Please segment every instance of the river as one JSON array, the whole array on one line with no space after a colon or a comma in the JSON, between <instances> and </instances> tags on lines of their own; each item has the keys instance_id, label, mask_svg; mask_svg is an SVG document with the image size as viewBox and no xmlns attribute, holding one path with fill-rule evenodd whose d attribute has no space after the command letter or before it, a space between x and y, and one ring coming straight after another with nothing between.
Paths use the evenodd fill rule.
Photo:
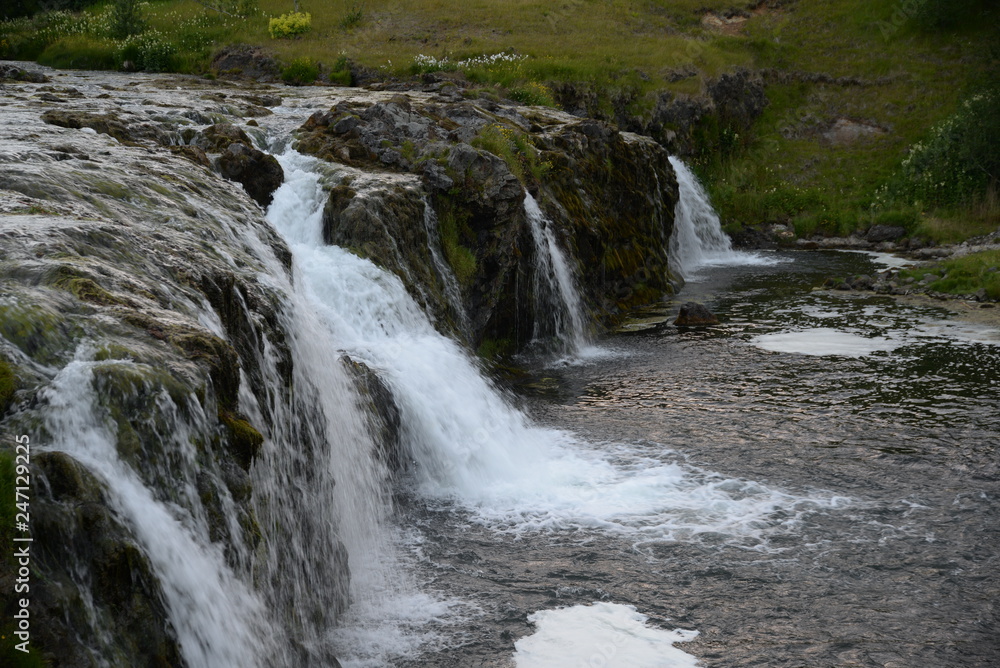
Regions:
<instances>
[{"instance_id":1,"label":"river","mask_svg":"<svg viewBox=\"0 0 1000 668\"><path fill-rule=\"evenodd\" d=\"M519 401L538 423L582 436L578 444L623 472L617 482L575 479L581 493L528 493L524 504L432 502L414 491L404 495L401 516L416 572L442 598L465 602L414 657L393 666L509 666L515 641L536 631L525 619L534 612L602 602L635 606L656 628L697 630L697 638L678 647L707 666L992 666L999 654L995 603L998 598L998 471L1000 355L997 330L956 320L943 308L902 304L891 298L814 290L827 276L873 272L878 257L833 251L781 253L779 265L703 268L679 296L703 301L722 317L722 326L685 332L669 324L601 340L609 355L604 361L537 368L518 387ZM548 664L569 666L688 665L664 653L652 664L623 662L612 633L621 620L601 630L570 624L555 642L565 651L593 641L582 656Z\"/></svg>"}]
</instances>

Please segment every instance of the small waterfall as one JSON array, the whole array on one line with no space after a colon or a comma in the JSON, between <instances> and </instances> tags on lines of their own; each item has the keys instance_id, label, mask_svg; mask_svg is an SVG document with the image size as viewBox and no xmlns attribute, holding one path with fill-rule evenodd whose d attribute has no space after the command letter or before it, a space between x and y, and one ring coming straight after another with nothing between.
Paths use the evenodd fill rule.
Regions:
<instances>
[{"instance_id":1,"label":"small waterfall","mask_svg":"<svg viewBox=\"0 0 1000 668\"><path fill-rule=\"evenodd\" d=\"M678 158L671 156L669 160L676 173L679 189L679 197L675 210L674 230L669 241L669 257L672 266L678 269L684 279L689 280L699 267L716 265L762 265L775 264L778 260L753 253L742 252L733 250L730 238L723 232L718 215L712 206L705 190L690 169Z\"/></svg>"},{"instance_id":2,"label":"small waterfall","mask_svg":"<svg viewBox=\"0 0 1000 668\"><path fill-rule=\"evenodd\" d=\"M170 472L174 488L182 490L176 502L159 498L170 491L153 489L134 469L119 458L114 423L99 404L95 387L95 371L111 371L139 378L149 369L131 362L92 362L83 349L76 360L64 367L40 396L46 402L45 425L50 437L52 449L69 453L108 485L111 503L131 528L151 562L161 584L170 618L176 629L180 647L187 665L197 668L280 665L268 660L279 655L273 636L276 631L261 600L228 567L219 545L210 541L206 512L198 500L199 465L195 461L193 435L208 439L208 422L193 396L185 410L193 415L184 420L165 389L142 383L133 394L154 393L162 416L175 418L163 425L164 457L171 459L173 464L144 460L144 477ZM217 487L225 495L224 484Z\"/></svg>"},{"instance_id":3,"label":"small waterfall","mask_svg":"<svg viewBox=\"0 0 1000 668\"><path fill-rule=\"evenodd\" d=\"M553 226L541 210L531 193L525 192L524 206L535 247L535 323L534 340L538 342L551 337L558 352L568 354L580 352L588 343L588 336L585 311L576 284L574 274L557 242Z\"/></svg>"},{"instance_id":4,"label":"small waterfall","mask_svg":"<svg viewBox=\"0 0 1000 668\"><path fill-rule=\"evenodd\" d=\"M693 173L680 159L671 156L669 160L677 175L679 197L675 212L674 230L670 240L670 256L672 263L687 278L692 271L705 264L727 264L734 254L729 237L722 231L719 217L711 205L708 195Z\"/></svg>"},{"instance_id":5,"label":"small waterfall","mask_svg":"<svg viewBox=\"0 0 1000 668\"><path fill-rule=\"evenodd\" d=\"M435 212L429 201L424 197L424 223L428 238L428 247L437 273L444 286L445 295L453 313L458 320L457 324L462 334L468 337L471 330L469 320L462 301L461 290L457 279L452 269L442 256L439 223Z\"/></svg>"}]
</instances>

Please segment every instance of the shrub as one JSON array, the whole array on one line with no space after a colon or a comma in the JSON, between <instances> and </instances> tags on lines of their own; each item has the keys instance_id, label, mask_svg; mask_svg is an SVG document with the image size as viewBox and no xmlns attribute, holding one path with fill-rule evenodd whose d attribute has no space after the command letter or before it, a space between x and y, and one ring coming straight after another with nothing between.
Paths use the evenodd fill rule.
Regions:
<instances>
[{"instance_id":1,"label":"shrub","mask_svg":"<svg viewBox=\"0 0 1000 668\"><path fill-rule=\"evenodd\" d=\"M314 82L319 76L319 68L310 58L302 58L293 61L282 71L282 80L293 85L303 85Z\"/></svg>"},{"instance_id":2,"label":"shrub","mask_svg":"<svg viewBox=\"0 0 1000 668\"><path fill-rule=\"evenodd\" d=\"M363 7L355 4L344 16L339 23L340 27L346 30L348 30L360 24L364 18L364 14Z\"/></svg>"},{"instance_id":3,"label":"shrub","mask_svg":"<svg viewBox=\"0 0 1000 668\"><path fill-rule=\"evenodd\" d=\"M350 69L350 63L346 55L341 55L335 62L328 77L330 83L348 86L352 85L352 75Z\"/></svg>"},{"instance_id":4,"label":"shrub","mask_svg":"<svg viewBox=\"0 0 1000 668\"><path fill-rule=\"evenodd\" d=\"M140 0L114 0L112 7L110 19L110 37L121 39L142 33L147 27L141 11Z\"/></svg>"},{"instance_id":5,"label":"shrub","mask_svg":"<svg viewBox=\"0 0 1000 668\"><path fill-rule=\"evenodd\" d=\"M311 13L291 12L280 17L270 19L268 27L269 33L273 39L290 38L308 32L311 28Z\"/></svg>"},{"instance_id":6,"label":"shrub","mask_svg":"<svg viewBox=\"0 0 1000 668\"><path fill-rule=\"evenodd\" d=\"M176 47L171 43L159 32L152 31L145 34L132 36L120 43L117 52L118 66L124 69L156 72L167 71L172 68Z\"/></svg>"},{"instance_id":7,"label":"shrub","mask_svg":"<svg viewBox=\"0 0 1000 668\"><path fill-rule=\"evenodd\" d=\"M511 88L509 91L510 98L525 105L533 105L555 107L556 105L552 91L546 86L537 82L528 82L525 86Z\"/></svg>"},{"instance_id":8,"label":"shrub","mask_svg":"<svg viewBox=\"0 0 1000 668\"><path fill-rule=\"evenodd\" d=\"M992 89L972 96L961 104L957 112L934 128L927 139L912 146L910 152L891 179L876 195L874 205L876 209L910 205L918 207L968 205L983 197L990 186L1000 181L1000 152L995 151L1000 142L1000 90Z\"/></svg>"}]
</instances>

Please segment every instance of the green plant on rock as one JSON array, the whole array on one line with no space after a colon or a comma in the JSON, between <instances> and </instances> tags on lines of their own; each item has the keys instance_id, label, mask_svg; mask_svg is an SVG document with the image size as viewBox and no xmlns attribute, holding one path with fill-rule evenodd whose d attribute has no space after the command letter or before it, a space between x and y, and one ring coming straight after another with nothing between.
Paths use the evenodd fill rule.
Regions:
<instances>
[{"instance_id":1,"label":"green plant on rock","mask_svg":"<svg viewBox=\"0 0 1000 668\"><path fill-rule=\"evenodd\" d=\"M526 134L504 125L494 123L484 127L470 143L477 148L487 151L501 158L520 181L524 182L529 178L540 181L551 168L551 164L541 159L539 153Z\"/></svg>"},{"instance_id":2,"label":"green plant on rock","mask_svg":"<svg viewBox=\"0 0 1000 668\"><path fill-rule=\"evenodd\" d=\"M276 18L269 19L268 30L271 37L275 39L284 39L294 37L308 32L311 28L312 21L311 14L299 12L292 12Z\"/></svg>"},{"instance_id":3,"label":"green plant on rock","mask_svg":"<svg viewBox=\"0 0 1000 668\"><path fill-rule=\"evenodd\" d=\"M319 76L319 67L310 58L301 58L291 62L282 72L282 80L292 85L305 85L314 82Z\"/></svg>"}]
</instances>

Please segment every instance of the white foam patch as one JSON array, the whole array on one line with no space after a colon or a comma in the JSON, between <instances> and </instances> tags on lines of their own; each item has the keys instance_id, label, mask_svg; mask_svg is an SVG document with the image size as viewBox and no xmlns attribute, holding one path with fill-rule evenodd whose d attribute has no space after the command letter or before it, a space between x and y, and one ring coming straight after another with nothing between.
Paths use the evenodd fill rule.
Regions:
<instances>
[{"instance_id":1,"label":"white foam patch","mask_svg":"<svg viewBox=\"0 0 1000 668\"><path fill-rule=\"evenodd\" d=\"M957 342L968 343L980 343L994 345L1000 345L1000 329L981 324L943 320L922 324L915 327L915 331L934 338L947 338Z\"/></svg>"},{"instance_id":2,"label":"white foam patch","mask_svg":"<svg viewBox=\"0 0 1000 668\"><path fill-rule=\"evenodd\" d=\"M857 358L877 352L889 352L903 345L903 341L882 337L865 337L857 334L830 328L813 328L806 330L766 334L755 337L751 340L752 344L762 349L774 352L791 353L818 356L839 356Z\"/></svg>"},{"instance_id":3,"label":"white foam patch","mask_svg":"<svg viewBox=\"0 0 1000 668\"><path fill-rule=\"evenodd\" d=\"M537 626L535 633L515 642L515 663L517 668L594 667L662 668L697 668L700 664L695 657L674 647L674 643L691 641L699 632L679 629L668 631L651 627L646 624L648 617L638 612L634 606L600 602L590 605L583 605L560 609L539 611L529 616L528 620Z\"/></svg>"},{"instance_id":4,"label":"white foam patch","mask_svg":"<svg viewBox=\"0 0 1000 668\"><path fill-rule=\"evenodd\" d=\"M730 545L759 550L770 550L767 537L775 531L790 530L805 514L842 507L850 503L848 498L819 493L807 497L793 495L755 482L726 477L688 465L640 455L628 446L606 444L600 449L592 449L565 433L550 431L550 438L563 441L538 458L524 461L515 474L455 494L474 511L474 520L496 531L519 535L529 532L581 531L583 536L592 531L620 536L637 546L669 542L705 542Z\"/></svg>"},{"instance_id":5,"label":"white foam patch","mask_svg":"<svg viewBox=\"0 0 1000 668\"><path fill-rule=\"evenodd\" d=\"M842 249L842 252L847 252L863 254L868 256L872 262L887 268L897 268L910 267L921 264L921 262L896 255L888 253L873 251L860 250Z\"/></svg>"}]
</instances>

